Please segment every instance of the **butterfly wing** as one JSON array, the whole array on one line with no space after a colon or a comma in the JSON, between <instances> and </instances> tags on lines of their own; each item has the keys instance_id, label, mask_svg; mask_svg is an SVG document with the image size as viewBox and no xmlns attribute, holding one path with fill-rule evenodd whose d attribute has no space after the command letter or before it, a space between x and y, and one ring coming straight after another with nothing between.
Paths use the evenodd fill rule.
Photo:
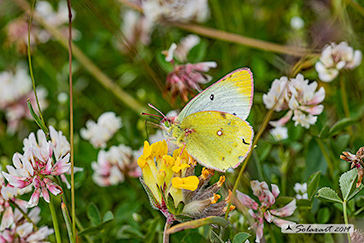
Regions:
<instances>
[{"instance_id":1,"label":"butterfly wing","mask_svg":"<svg viewBox=\"0 0 364 243\"><path fill-rule=\"evenodd\" d=\"M253 89L253 77L249 68L243 68L234 71L228 74L223 78L200 93L187 104L178 116L177 120L181 122L188 116L194 113L202 111L220 111L232 114L244 120L248 117L252 105Z\"/></svg>"},{"instance_id":2,"label":"butterfly wing","mask_svg":"<svg viewBox=\"0 0 364 243\"><path fill-rule=\"evenodd\" d=\"M247 155L251 148L253 134L253 130L248 122L228 113L215 111L204 111L191 114L184 119L180 125L182 131L185 131L185 135L182 142L186 145L186 149L190 155L196 159L199 163L207 167L220 171L224 171L230 167L236 168L244 159Z\"/></svg>"}]
</instances>

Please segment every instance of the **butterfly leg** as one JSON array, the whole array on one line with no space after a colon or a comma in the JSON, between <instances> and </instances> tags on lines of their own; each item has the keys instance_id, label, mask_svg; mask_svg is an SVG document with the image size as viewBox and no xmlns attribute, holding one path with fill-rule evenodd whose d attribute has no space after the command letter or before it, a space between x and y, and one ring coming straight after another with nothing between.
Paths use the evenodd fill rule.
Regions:
<instances>
[{"instance_id":1,"label":"butterfly leg","mask_svg":"<svg viewBox=\"0 0 364 243\"><path fill-rule=\"evenodd\" d=\"M186 143L185 142L181 142L183 143L182 151L181 149L180 156L181 156L186 146Z\"/></svg>"}]
</instances>

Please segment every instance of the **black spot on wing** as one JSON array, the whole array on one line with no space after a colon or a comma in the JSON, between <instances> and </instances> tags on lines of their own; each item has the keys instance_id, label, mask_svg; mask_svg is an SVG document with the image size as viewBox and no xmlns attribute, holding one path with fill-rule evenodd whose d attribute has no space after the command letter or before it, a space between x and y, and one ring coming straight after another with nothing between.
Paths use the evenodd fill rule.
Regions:
<instances>
[{"instance_id":1,"label":"black spot on wing","mask_svg":"<svg viewBox=\"0 0 364 243\"><path fill-rule=\"evenodd\" d=\"M246 145L250 145L250 143L247 143L244 138L242 138L242 142Z\"/></svg>"},{"instance_id":2,"label":"black spot on wing","mask_svg":"<svg viewBox=\"0 0 364 243\"><path fill-rule=\"evenodd\" d=\"M211 94L210 97L211 102L214 98L214 94Z\"/></svg>"},{"instance_id":3,"label":"black spot on wing","mask_svg":"<svg viewBox=\"0 0 364 243\"><path fill-rule=\"evenodd\" d=\"M236 113L233 113L234 116L236 116Z\"/></svg>"},{"instance_id":4,"label":"black spot on wing","mask_svg":"<svg viewBox=\"0 0 364 243\"><path fill-rule=\"evenodd\" d=\"M222 161L226 160L225 159L225 157L222 157Z\"/></svg>"}]
</instances>

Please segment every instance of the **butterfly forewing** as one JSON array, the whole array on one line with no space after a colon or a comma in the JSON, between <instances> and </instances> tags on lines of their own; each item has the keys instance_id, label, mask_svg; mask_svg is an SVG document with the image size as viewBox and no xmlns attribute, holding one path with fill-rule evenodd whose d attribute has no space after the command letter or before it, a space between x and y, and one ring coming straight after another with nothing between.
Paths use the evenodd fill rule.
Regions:
<instances>
[{"instance_id":1,"label":"butterfly forewing","mask_svg":"<svg viewBox=\"0 0 364 243\"><path fill-rule=\"evenodd\" d=\"M201 164L207 167L220 171L224 171L230 167L236 168L243 160L249 151L252 143L253 133L252 127L245 121L235 116L228 113L215 111L204 111L191 114L184 119L181 124L181 128L185 133L183 141L189 154L193 157Z\"/></svg>"},{"instance_id":2,"label":"butterfly forewing","mask_svg":"<svg viewBox=\"0 0 364 243\"><path fill-rule=\"evenodd\" d=\"M252 105L253 87L253 77L249 68L242 68L228 74L223 78L200 93L186 105L179 115L177 119L181 122L188 116L194 113L202 111L220 111L232 114L244 120L248 117Z\"/></svg>"}]
</instances>

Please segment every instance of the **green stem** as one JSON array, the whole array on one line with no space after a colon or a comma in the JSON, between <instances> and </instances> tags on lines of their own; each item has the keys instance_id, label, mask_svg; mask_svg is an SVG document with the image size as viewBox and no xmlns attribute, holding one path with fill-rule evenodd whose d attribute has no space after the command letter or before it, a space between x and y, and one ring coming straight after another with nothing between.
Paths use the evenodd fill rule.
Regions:
<instances>
[{"instance_id":1,"label":"green stem","mask_svg":"<svg viewBox=\"0 0 364 243\"><path fill-rule=\"evenodd\" d=\"M15 202L13 200L9 199L9 202L16 208L20 211L23 216L28 222L32 223L34 230L38 230L38 228L36 224L30 219L27 213L23 211L21 207Z\"/></svg>"},{"instance_id":2,"label":"green stem","mask_svg":"<svg viewBox=\"0 0 364 243\"><path fill-rule=\"evenodd\" d=\"M75 193L74 170L74 140L73 135L74 135L73 131L74 129L73 116L73 91L72 68L72 17L71 4L71 0L67 0L69 20L69 29L68 27L69 33L68 43L69 59L69 85L70 107L70 149L71 171L71 201L72 223L72 228L73 242L76 242L76 226L75 199Z\"/></svg>"},{"instance_id":3,"label":"green stem","mask_svg":"<svg viewBox=\"0 0 364 243\"><path fill-rule=\"evenodd\" d=\"M333 179L334 176L334 165L331 159L330 160L330 155L329 155L325 146L321 140L317 138L315 139L322 153L325 158L326 162L327 162L330 174Z\"/></svg>"},{"instance_id":4,"label":"green stem","mask_svg":"<svg viewBox=\"0 0 364 243\"><path fill-rule=\"evenodd\" d=\"M345 116L349 118L350 116L350 110L349 108L347 94L346 92L345 81L344 77L341 73L340 78L340 88L342 101L345 114Z\"/></svg>"},{"instance_id":5,"label":"green stem","mask_svg":"<svg viewBox=\"0 0 364 243\"><path fill-rule=\"evenodd\" d=\"M199 35L232 43L243 45L262 50L278 53L301 57L304 56L320 56L320 53L312 53L311 54L312 50L306 49L301 47L287 46L248 37L211 28L193 24L181 23L167 23L178 28L195 33ZM143 12L142 8L136 4L128 0L118 0L123 4L137 11Z\"/></svg>"},{"instance_id":6,"label":"green stem","mask_svg":"<svg viewBox=\"0 0 364 243\"><path fill-rule=\"evenodd\" d=\"M98 82L104 87L112 93L122 102L133 110L139 114L146 111L145 106L139 103L134 97L124 90L114 82L99 69L75 44L72 44L73 54L74 56L80 63L91 75L95 77ZM48 31L63 47L68 49L68 41L60 31L56 28L46 22L43 18L36 14L33 15L35 21L36 21ZM18 4L18 6L27 11L29 7L28 3L23 0L15 0L14 2Z\"/></svg>"},{"instance_id":7,"label":"green stem","mask_svg":"<svg viewBox=\"0 0 364 243\"><path fill-rule=\"evenodd\" d=\"M28 47L27 52L28 50L28 55L29 69L32 82L33 89L37 105L39 113L39 115L44 126L45 127L46 127L41 109L38 98L36 89L34 76L32 67L31 54L31 45L30 38L31 28L33 16L34 8L35 8L36 0L34 0L32 5L31 5L29 17L28 30Z\"/></svg>"},{"instance_id":8,"label":"green stem","mask_svg":"<svg viewBox=\"0 0 364 243\"><path fill-rule=\"evenodd\" d=\"M364 16L364 7L362 6L354 0L349 0L349 4L351 5L353 9L357 11L363 16Z\"/></svg>"},{"instance_id":9,"label":"green stem","mask_svg":"<svg viewBox=\"0 0 364 243\"><path fill-rule=\"evenodd\" d=\"M272 227L271 224L268 224L268 228L267 226L271 239L271 242L274 243L276 243L276 237L275 239L273 231L271 227Z\"/></svg>"},{"instance_id":10,"label":"green stem","mask_svg":"<svg viewBox=\"0 0 364 243\"><path fill-rule=\"evenodd\" d=\"M347 210L346 201L344 201L343 204L343 212L345 224L348 225L348 221ZM351 239L349 231L347 234L348 240L349 243L351 243Z\"/></svg>"},{"instance_id":11,"label":"green stem","mask_svg":"<svg viewBox=\"0 0 364 243\"><path fill-rule=\"evenodd\" d=\"M253 141L251 149L244 162L240 170L237 178L235 182L234 186L232 190L232 195L235 195L239 182L240 181L244 171L254 150L255 146L262 135L270 120L274 112L274 109L272 109L267 112L267 113L259 130ZM227 208L225 216L225 220L227 220L229 212L229 209L232 203L230 199L228 206L227 207Z\"/></svg>"},{"instance_id":12,"label":"green stem","mask_svg":"<svg viewBox=\"0 0 364 243\"><path fill-rule=\"evenodd\" d=\"M54 202L53 198L51 195L51 200L49 204L49 207L52 218L54 231L55 231L56 241L58 243L62 243L59 227L58 222L57 215L55 211Z\"/></svg>"}]
</instances>

